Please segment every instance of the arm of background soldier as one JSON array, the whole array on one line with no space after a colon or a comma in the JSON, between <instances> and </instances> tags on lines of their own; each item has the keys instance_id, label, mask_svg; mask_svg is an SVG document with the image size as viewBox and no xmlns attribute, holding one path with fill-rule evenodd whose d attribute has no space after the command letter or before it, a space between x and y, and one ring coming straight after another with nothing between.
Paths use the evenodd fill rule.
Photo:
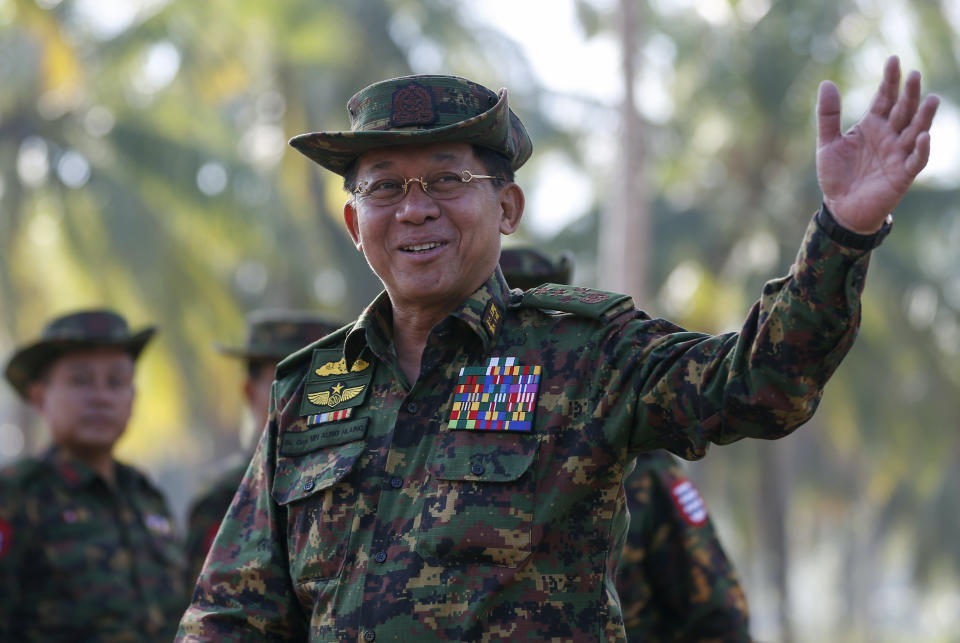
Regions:
<instances>
[{"instance_id":1,"label":"arm of background soldier","mask_svg":"<svg viewBox=\"0 0 960 643\"><path fill-rule=\"evenodd\" d=\"M271 418L262 434L256 451L210 550L194 591L193 600L181 620L177 641L224 641L305 640L307 620L300 608L289 575L285 542L286 520L283 510L272 500L271 493L274 470L272 458L277 433L273 399L271 399Z\"/></svg>"},{"instance_id":2,"label":"arm of background soldier","mask_svg":"<svg viewBox=\"0 0 960 643\"><path fill-rule=\"evenodd\" d=\"M749 641L749 618L746 599L736 574L717 537L701 496L671 456L662 451L640 455L634 472L625 484L632 519L618 585L624 587L621 596L629 640L684 640ZM646 588L647 599L639 606L630 605L630 598L636 587ZM637 564L627 564L632 557L637 560Z\"/></svg>"},{"instance_id":3,"label":"arm of background soldier","mask_svg":"<svg viewBox=\"0 0 960 643\"><path fill-rule=\"evenodd\" d=\"M189 595L191 595L195 586L205 559L224 514L222 506L214 507L214 500L209 497L203 497L194 502L188 513L186 546L187 564L187 572L186 581Z\"/></svg>"}]
</instances>

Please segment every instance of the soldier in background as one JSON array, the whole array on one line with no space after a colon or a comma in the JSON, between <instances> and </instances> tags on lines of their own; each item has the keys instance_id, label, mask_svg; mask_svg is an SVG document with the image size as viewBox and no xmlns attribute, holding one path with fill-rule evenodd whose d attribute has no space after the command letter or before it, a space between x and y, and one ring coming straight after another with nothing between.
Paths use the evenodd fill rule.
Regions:
<instances>
[{"instance_id":1,"label":"soldier in background","mask_svg":"<svg viewBox=\"0 0 960 643\"><path fill-rule=\"evenodd\" d=\"M626 501L630 511L630 525L616 580L628 641L683 641L702 640L749 641L749 614L746 598L734 569L718 539L704 502L693 482L686 477L677 461L665 450L639 454L633 473L625 478ZM555 262L541 251L531 248L503 248L499 263L505 279L510 287L528 290L546 283L569 284L572 271L572 256L566 252Z\"/></svg>"},{"instance_id":2,"label":"soldier in background","mask_svg":"<svg viewBox=\"0 0 960 643\"><path fill-rule=\"evenodd\" d=\"M14 390L38 412L50 430L53 445L40 457L22 459L0 473L0 641L89 641L114 642L170 641L183 606L183 551L174 536L173 522L164 498L142 473L113 459L113 448L127 427L135 394L133 381L135 361L156 330L152 327L131 334L124 318L110 310L93 310L56 317L44 330L41 339L14 352L4 372Z\"/></svg>"},{"instance_id":3,"label":"soldier in background","mask_svg":"<svg viewBox=\"0 0 960 643\"><path fill-rule=\"evenodd\" d=\"M287 355L332 332L342 325L309 312L276 310L260 310L249 314L247 318L248 332L246 346L217 346L220 352L245 361L247 375L243 384L243 394L253 419L253 425L258 432L266 424L271 386L273 381L276 364ZM225 512L246 470L249 460L248 455L228 465L223 473L202 493L195 499L189 511L187 543L188 566L187 571L187 587L191 591Z\"/></svg>"}]
</instances>

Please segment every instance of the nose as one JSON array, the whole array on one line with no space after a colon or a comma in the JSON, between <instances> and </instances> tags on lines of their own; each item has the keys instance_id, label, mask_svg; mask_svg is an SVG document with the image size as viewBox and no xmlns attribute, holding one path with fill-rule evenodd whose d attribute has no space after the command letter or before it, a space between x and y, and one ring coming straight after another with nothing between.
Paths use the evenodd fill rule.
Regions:
<instances>
[{"instance_id":1,"label":"nose","mask_svg":"<svg viewBox=\"0 0 960 643\"><path fill-rule=\"evenodd\" d=\"M408 185L406 193L403 198L397 206L396 217L398 221L415 224L421 224L439 216L439 208L433 198L424 190L423 185L419 179L408 179Z\"/></svg>"}]
</instances>

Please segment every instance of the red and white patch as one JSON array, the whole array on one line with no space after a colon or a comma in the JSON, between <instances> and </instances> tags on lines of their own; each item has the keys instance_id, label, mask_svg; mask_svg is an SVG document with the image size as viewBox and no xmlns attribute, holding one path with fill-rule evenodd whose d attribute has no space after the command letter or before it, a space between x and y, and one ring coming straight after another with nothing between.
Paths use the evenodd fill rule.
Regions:
<instances>
[{"instance_id":1,"label":"red and white patch","mask_svg":"<svg viewBox=\"0 0 960 643\"><path fill-rule=\"evenodd\" d=\"M4 557L12 550L12 544L13 530L11 524L3 520L0 520L0 558Z\"/></svg>"},{"instance_id":2,"label":"red and white patch","mask_svg":"<svg viewBox=\"0 0 960 643\"><path fill-rule=\"evenodd\" d=\"M697 527L703 526L707 522L708 516L705 503L699 491L689 479L683 478L673 484L670 489L671 496L680 514L689 525Z\"/></svg>"}]
</instances>

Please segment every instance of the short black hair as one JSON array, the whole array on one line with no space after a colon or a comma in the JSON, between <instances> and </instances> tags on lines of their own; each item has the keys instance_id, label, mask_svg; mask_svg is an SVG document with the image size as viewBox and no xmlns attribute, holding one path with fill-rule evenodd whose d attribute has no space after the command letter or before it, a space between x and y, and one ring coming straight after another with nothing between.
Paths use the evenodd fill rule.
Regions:
<instances>
[{"instance_id":1,"label":"short black hair","mask_svg":"<svg viewBox=\"0 0 960 643\"><path fill-rule=\"evenodd\" d=\"M474 144L470 144L474 154L484 167L484 171L490 175L499 177L503 182L510 183L514 181L514 171L510 160L504 155L490 148ZM357 165L355 159L344 173L343 189L351 195L356 187Z\"/></svg>"}]
</instances>

